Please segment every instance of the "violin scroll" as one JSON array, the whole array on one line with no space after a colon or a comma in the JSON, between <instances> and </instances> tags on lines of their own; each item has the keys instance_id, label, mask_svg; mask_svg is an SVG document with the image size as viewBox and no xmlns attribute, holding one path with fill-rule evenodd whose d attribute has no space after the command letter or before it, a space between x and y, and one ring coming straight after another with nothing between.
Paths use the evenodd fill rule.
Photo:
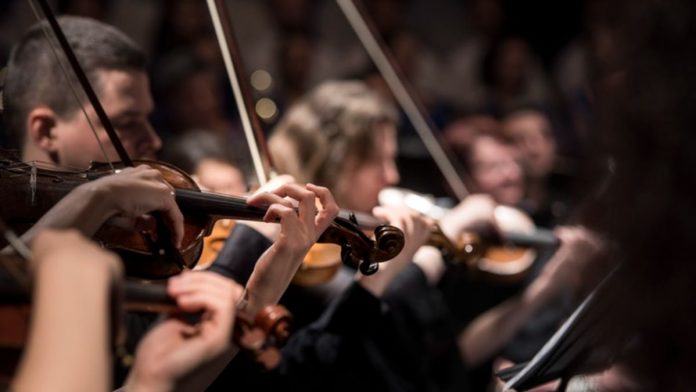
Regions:
<instances>
[{"instance_id":1,"label":"violin scroll","mask_svg":"<svg viewBox=\"0 0 696 392\"><path fill-rule=\"evenodd\" d=\"M386 225L381 225L374 229L375 241L375 247L379 253L379 260L389 260L395 257L400 253L404 246L404 235L402 231L394 226Z\"/></svg>"},{"instance_id":2,"label":"violin scroll","mask_svg":"<svg viewBox=\"0 0 696 392\"><path fill-rule=\"evenodd\" d=\"M253 320L246 312L239 311L236 318L236 322L234 334L234 341L238 343L242 349L251 354L255 360L267 369L273 369L279 364L281 357L279 349L288 340L290 333L290 324L292 317L288 310L284 307L280 305L270 305L260 310Z\"/></svg>"},{"instance_id":3,"label":"violin scroll","mask_svg":"<svg viewBox=\"0 0 696 392\"><path fill-rule=\"evenodd\" d=\"M348 219L337 217L321 236L317 242L322 243L332 243L341 245L341 258L344 264L351 265L358 268L365 276L377 272L379 263L387 261L395 257L403 249L405 240L402 230L385 224L379 227L379 235L375 229L376 239L372 240L368 237Z\"/></svg>"}]
</instances>

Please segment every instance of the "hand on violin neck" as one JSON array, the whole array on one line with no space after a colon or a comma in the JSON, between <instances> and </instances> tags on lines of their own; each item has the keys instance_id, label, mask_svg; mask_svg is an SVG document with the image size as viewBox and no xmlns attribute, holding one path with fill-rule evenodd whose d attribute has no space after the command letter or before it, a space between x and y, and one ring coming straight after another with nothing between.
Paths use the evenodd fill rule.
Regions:
<instances>
[{"instance_id":1,"label":"hand on violin neck","mask_svg":"<svg viewBox=\"0 0 696 392\"><path fill-rule=\"evenodd\" d=\"M373 210L373 215L386 221L390 225L394 226L402 230L404 234L405 244L401 254L408 254L409 260L417 250L426 243L430 235L434 225L433 220L409 209L404 207L390 206L392 207L375 207Z\"/></svg>"},{"instance_id":2,"label":"hand on violin neck","mask_svg":"<svg viewBox=\"0 0 696 392\"><path fill-rule=\"evenodd\" d=\"M280 220L280 232L277 239L257 263L247 285L249 312L256 312L265 306L277 303L297 271L309 249L333 221L339 210L330 191L326 188L309 184L302 186L295 184L285 184L271 193L260 193L249 199L249 204L270 205L265 220L270 221ZM316 205L317 198L320 205Z\"/></svg>"},{"instance_id":3,"label":"hand on violin neck","mask_svg":"<svg viewBox=\"0 0 696 392\"><path fill-rule=\"evenodd\" d=\"M247 200L249 203L249 199L253 200L259 197L264 198L263 194L271 192L286 184L296 183L294 177L287 175L280 175L274 177L269 181L253 193ZM243 221L239 223L249 226L263 235L271 241L277 241L281 229L279 225L270 223L250 221ZM264 201L257 201L259 206L264 205Z\"/></svg>"},{"instance_id":4,"label":"hand on violin neck","mask_svg":"<svg viewBox=\"0 0 696 392\"><path fill-rule=\"evenodd\" d=\"M267 206L267 212L263 219L266 222L280 222L280 230L274 246L293 253L304 255L331 223L338 213L339 209L331 193L327 188L309 184L303 186L298 184L286 183L271 192L259 192L247 199L247 203L254 206Z\"/></svg>"}]
</instances>

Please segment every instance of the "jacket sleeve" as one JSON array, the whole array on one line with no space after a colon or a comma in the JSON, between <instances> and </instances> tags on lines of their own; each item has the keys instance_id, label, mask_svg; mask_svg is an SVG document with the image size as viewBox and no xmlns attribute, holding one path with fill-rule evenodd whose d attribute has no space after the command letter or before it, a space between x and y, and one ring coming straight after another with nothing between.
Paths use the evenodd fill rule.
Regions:
<instances>
[{"instance_id":1,"label":"jacket sleeve","mask_svg":"<svg viewBox=\"0 0 696 392\"><path fill-rule=\"evenodd\" d=\"M260 256L273 244L270 240L260 233L252 228L243 224L238 224L235 225L222 250L209 270L215 272L232 279L242 285L245 285L254 269L256 263Z\"/></svg>"}]
</instances>

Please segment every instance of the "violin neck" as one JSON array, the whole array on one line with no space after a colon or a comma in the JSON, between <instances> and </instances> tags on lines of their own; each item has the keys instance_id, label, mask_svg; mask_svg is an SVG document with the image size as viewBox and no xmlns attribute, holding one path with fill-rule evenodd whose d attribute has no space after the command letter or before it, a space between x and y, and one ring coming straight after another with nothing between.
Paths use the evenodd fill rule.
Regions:
<instances>
[{"instance_id":1,"label":"violin neck","mask_svg":"<svg viewBox=\"0 0 696 392\"><path fill-rule=\"evenodd\" d=\"M125 281L123 286L124 292L124 309L128 311L178 313L176 302L168 295L165 285L153 283L152 284L136 281Z\"/></svg>"},{"instance_id":2,"label":"violin neck","mask_svg":"<svg viewBox=\"0 0 696 392\"><path fill-rule=\"evenodd\" d=\"M258 221L262 220L266 213L267 209L248 205L245 198L208 193L181 189L176 189L176 201L182 210L195 213L208 215L214 218L232 218L242 220L251 220Z\"/></svg>"},{"instance_id":3,"label":"violin neck","mask_svg":"<svg viewBox=\"0 0 696 392\"><path fill-rule=\"evenodd\" d=\"M553 231L545 229L536 229L533 233L511 232L502 233L502 243L522 247L527 247L539 249L549 248L552 249L560 246L560 241L557 236L554 235Z\"/></svg>"}]
</instances>

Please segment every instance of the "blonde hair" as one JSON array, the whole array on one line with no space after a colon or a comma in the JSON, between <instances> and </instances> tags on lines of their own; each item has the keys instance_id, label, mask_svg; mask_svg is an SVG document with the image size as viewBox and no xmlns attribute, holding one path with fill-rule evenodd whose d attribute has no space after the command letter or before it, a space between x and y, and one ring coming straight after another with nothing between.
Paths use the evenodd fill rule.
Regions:
<instances>
[{"instance_id":1,"label":"blonde hair","mask_svg":"<svg viewBox=\"0 0 696 392\"><path fill-rule=\"evenodd\" d=\"M376 135L381 124L397 124L398 117L395 108L362 82L356 81L331 81L323 83L311 91L298 103L291 107L275 128L269 142L269 147L277 168L282 173L293 175L299 182L312 182L334 189L341 172L348 167L369 159L375 151Z\"/></svg>"}]
</instances>

